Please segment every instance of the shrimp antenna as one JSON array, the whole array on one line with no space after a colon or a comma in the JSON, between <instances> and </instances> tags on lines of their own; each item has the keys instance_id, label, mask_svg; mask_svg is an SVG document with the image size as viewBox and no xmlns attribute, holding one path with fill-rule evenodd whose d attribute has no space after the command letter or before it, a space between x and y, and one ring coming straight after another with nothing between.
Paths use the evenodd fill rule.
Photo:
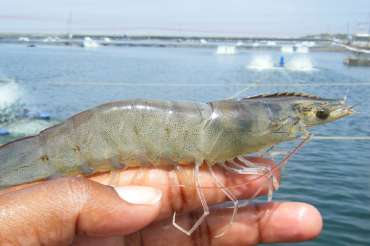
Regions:
<instances>
[{"instance_id":1,"label":"shrimp antenna","mask_svg":"<svg viewBox=\"0 0 370 246\"><path fill-rule=\"evenodd\" d=\"M353 109L358 106L362 104L361 103L357 103L349 107L349 109Z\"/></svg>"},{"instance_id":2,"label":"shrimp antenna","mask_svg":"<svg viewBox=\"0 0 370 246\"><path fill-rule=\"evenodd\" d=\"M349 94L349 90L347 87L345 94L343 98L343 103L346 103L348 98L347 94L348 95Z\"/></svg>"},{"instance_id":3,"label":"shrimp antenna","mask_svg":"<svg viewBox=\"0 0 370 246\"><path fill-rule=\"evenodd\" d=\"M236 93L226 99L234 99L236 98L243 93L251 88L251 86L246 86L246 87L236 92Z\"/></svg>"},{"instance_id":4,"label":"shrimp antenna","mask_svg":"<svg viewBox=\"0 0 370 246\"><path fill-rule=\"evenodd\" d=\"M252 85L248 85L242 89L236 92L236 93L231 96L226 98L227 99L235 99L237 98L242 94L254 86L257 86L255 85L259 84L259 82L256 82Z\"/></svg>"}]
</instances>

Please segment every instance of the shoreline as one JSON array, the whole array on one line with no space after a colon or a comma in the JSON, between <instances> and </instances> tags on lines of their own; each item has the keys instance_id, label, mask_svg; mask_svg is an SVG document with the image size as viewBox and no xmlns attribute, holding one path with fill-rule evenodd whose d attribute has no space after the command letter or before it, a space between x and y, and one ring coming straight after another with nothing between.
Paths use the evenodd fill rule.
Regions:
<instances>
[{"instance_id":1,"label":"shoreline","mask_svg":"<svg viewBox=\"0 0 370 246\"><path fill-rule=\"evenodd\" d=\"M80 33L73 34L41 33L0 33L0 39L16 39L22 37L27 37L39 39L50 37L57 37L61 39L69 39L70 34L74 37L71 39L80 39L88 36L95 39L109 38L115 40L119 39L142 40L196 40L205 39L211 41L294 41L298 42L309 41L315 41L319 42L326 41L332 41L329 37L314 35L299 37L285 37L263 36L233 36L211 35L171 35L147 34L149 35L141 34L136 35L122 34L102 34Z\"/></svg>"},{"instance_id":2,"label":"shoreline","mask_svg":"<svg viewBox=\"0 0 370 246\"><path fill-rule=\"evenodd\" d=\"M171 48L188 48L211 49L217 49L218 44L209 44L205 45L199 44L190 44L160 43L151 43L129 42L123 43L100 43L100 47L140 47ZM9 41L5 42L0 39L0 45L3 44L26 45L29 47L47 46L64 47L79 47L83 48L80 42L74 42L68 41L68 43L64 42L42 43L44 42L31 41L30 43L26 43L21 41ZM325 45L319 45L321 46L312 47L308 50L311 52L348 52L345 48L339 46ZM236 46L237 50L241 51L246 50L281 50L281 46L278 45L273 47L269 46L263 46L255 47L248 45L242 46Z\"/></svg>"},{"instance_id":3,"label":"shoreline","mask_svg":"<svg viewBox=\"0 0 370 246\"><path fill-rule=\"evenodd\" d=\"M0 39L7 38L17 38L26 36L34 38L38 38L57 37L63 39L67 39L71 37L76 38L83 38L88 36L95 39L107 38L116 39L146 40L156 39L163 40L175 40L179 39L192 40L197 40L204 39L212 41L284 41L315 41L319 42L326 41L332 41L335 39L345 40L349 35L342 33L316 33L300 36L288 35L284 36L264 35L252 35L244 34L240 35L234 34L227 35L223 34L191 33L179 33L175 34L152 32L132 33L128 32L116 33L107 33L85 32L13 32L0 32Z\"/></svg>"},{"instance_id":4,"label":"shoreline","mask_svg":"<svg viewBox=\"0 0 370 246\"><path fill-rule=\"evenodd\" d=\"M0 44L22 44L30 47L43 46L62 46L83 47L84 38L88 37L97 42L99 46L124 47L151 47L174 48L196 48L217 49L218 46L233 46L240 50L280 50L282 46L293 46L308 42L316 44L308 49L313 52L342 52L346 50L345 48L333 45L331 40L322 36L311 36L294 38L286 37L240 37L206 36L177 36L173 35L169 36L165 35L124 35L112 34L108 35L94 34L86 35L82 33L71 36L64 34L13 33L0 33Z\"/></svg>"}]
</instances>

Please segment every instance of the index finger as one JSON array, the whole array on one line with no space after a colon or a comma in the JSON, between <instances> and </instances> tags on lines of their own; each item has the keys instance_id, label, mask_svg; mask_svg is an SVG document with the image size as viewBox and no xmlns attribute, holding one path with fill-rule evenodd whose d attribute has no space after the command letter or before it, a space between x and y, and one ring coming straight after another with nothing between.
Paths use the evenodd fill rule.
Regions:
<instances>
[{"instance_id":1,"label":"index finger","mask_svg":"<svg viewBox=\"0 0 370 246\"><path fill-rule=\"evenodd\" d=\"M172 215L174 211L179 212L188 212L202 207L196 191L193 176L193 166L183 166L179 172L174 169L158 168L154 167L132 168L119 171L118 177L113 186L138 185L152 186L158 189L162 190L163 196L160 214L158 219L166 218ZM267 193L268 187L269 177L265 175L261 177L257 175L242 175L229 172L215 165L213 169L216 175L223 185L231 191L237 199L247 199L256 195L256 191L260 189L260 195ZM200 174L201 190L204 194L208 205L220 203L229 200L223 191L218 187L209 171L206 167L201 167ZM93 180L107 185L112 179L112 174L101 174L90 178ZM259 158L251 158L250 161L273 168L275 165L273 161ZM278 180L280 176L278 168L274 169L274 175Z\"/></svg>"}]
</instances>

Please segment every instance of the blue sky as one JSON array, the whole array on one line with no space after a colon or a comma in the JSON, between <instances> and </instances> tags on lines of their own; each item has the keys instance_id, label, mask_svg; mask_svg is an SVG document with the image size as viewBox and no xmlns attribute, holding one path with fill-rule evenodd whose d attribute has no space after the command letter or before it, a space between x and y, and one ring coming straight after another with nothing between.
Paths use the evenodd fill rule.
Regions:
<instances>
[{"instance_id":1,"label":"blue sky","mask_svg":"<svg viewBox=\"0 0 370 246\"><path fill-rule=\"evenodd\" d=\"M70 13L72 13L71 31L75 33L82 32L144 34L144 33L183 34L253 35L260 36L268 35L281 36L296 36L306 34L324 32L346 32L348 23L351 30L355 32L367 30L370 19L370 0L260 0L256 1L246 0L229 0L225 1L209 0L117 0L61 0L57 1L47 0L0 0L0 32L66 32L68 28L68 21Z\"/></svg>"}]
</instances>

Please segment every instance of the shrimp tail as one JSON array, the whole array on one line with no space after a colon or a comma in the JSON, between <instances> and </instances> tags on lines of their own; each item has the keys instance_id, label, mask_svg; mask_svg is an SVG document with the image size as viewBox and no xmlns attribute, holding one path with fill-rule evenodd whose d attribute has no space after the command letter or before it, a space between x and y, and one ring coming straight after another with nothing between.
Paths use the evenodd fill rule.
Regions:
<instances>
[{"instance_id":1,"label":"shrimp tail","mask_svg":"<svg viewBox=\"0 0 370 246\"><path fill-rule=\"evenodd\" d=\"M0 188L4 188L15 185L45 179L53 175L55 171L48 163L48 156L42 153L42 148L40 148L39 136L32 136L16 140L0 147Z\"/></svg>"}]
</instances>

